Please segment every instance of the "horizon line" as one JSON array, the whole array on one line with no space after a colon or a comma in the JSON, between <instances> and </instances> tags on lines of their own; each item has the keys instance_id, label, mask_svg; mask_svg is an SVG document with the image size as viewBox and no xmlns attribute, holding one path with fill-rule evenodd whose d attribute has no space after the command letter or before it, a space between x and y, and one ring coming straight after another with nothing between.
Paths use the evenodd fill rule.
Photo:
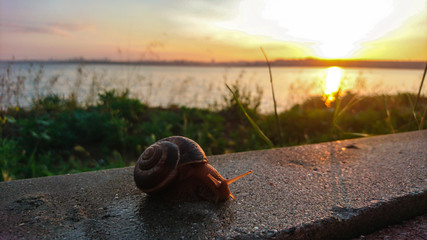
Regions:
<instances>
[{"instance_id":1,"label":"horizon line","mask_svg":"<svg viewBox=\"0 0 427 240\"><path fill-rule=\"evenodd\" d=\"M265 60L251 60L225 61L217 62L213 60L211 61L200 61L179 59L173 60L129 60L125 61L121 60L114 60L106 58L102 59L86 59L82 57L81 58L57 59L53 59L43 60L39 59L27 60L29 59L23 60L12 59L8 60L0 59L0 63L24 63L35 64L39 63L58 64L113 64L124 65L128 64L133 65L186 66L205 66L256 67L261 67L267 64ZM291 58L293 59L278 58L274 60L270 60L270 64L275 67L323 67L334 66L345 67L388 68L406 68L413 69L424 68L427 63L427 60L388 60L366 59L330 59L310 57L304 58Z\"/></svg>"}]
</instances>

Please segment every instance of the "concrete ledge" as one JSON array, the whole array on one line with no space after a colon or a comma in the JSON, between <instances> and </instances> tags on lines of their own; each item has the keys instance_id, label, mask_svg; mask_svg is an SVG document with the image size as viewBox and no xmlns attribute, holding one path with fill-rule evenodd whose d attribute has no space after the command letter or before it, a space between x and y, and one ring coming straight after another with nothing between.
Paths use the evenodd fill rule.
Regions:
<instances>
[{"instance_id":1,"label":"concrete ledge","mask_svg":"<svg viewBox=\"0 0 427 240\"><path fill-rule=\"evenodd\" d=\"M254 173L232 184L230 188L236 199L217 205L207 202L184 203L159 201L139 192L133 181L133 167L126 168L6 182L0 183L0 239L168 239L263 239L267 238L288 239L300 239L351 238L399 221L427 212L427 131L413 132L261 151L212 156L208 157L211 163L224 177L228 178L252 169Z\"/></svg>"}]
</instances>

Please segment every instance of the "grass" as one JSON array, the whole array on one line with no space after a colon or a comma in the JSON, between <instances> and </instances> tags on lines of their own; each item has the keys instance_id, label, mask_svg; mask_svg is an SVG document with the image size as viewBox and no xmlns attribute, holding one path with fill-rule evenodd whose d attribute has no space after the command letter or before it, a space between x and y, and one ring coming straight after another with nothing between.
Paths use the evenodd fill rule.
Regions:
<instances>
[{"instance_id":1,"label":"grass","mask_svg":"<svg viewBox=\"0 0 427 240\"><path fill-rule=\"evenodd\" d=\"M272 98L274 106L274 112L276 121L277 131L278 129L280 140L282 137L282 132L280 123L277 111L277 103L276 101L274 88L272 72L270 63L266 54L262 47L261 46L261 50L265 58L269 72L270 82L272 94Z\"/></svg>"},{"instance_id":2,"label":"grass","mask_svg":"<svg viewBox=\"0 0 427 240\"><path fill-rule=\"evenodd\" d=\"M260 137L262 139L263 139L270 148L273 148L274 146L270 139L269 139L259 127L249 115L239 100L237 95L226 83L226 86L233 96L234 99L238 105L241 110L244 114L246 118L249 122L255 131ZM276 115L277 117L277 114Z\"/></svg>"},{"instance_id":3,"label":"grass","mask_svg":"<svg viewBox=\"0 0 427 240\"><path fill-rule=\"evenodd\" d=\"M422 115L421 116L419 124L418 121L416 111L417 105L420 98L420 96L424 81L426 76L427 70L427 62L426 64L423 75L422 80L421 80L418 92L415 102L414 106L412 108L413 115L415 119L416 120L419 127L418 128L420 131L422 128L423 125L424 127L424 121L426 116L427 108L426 106L424 109L424 111Z\"/></svg>"},{"instance_id":4,"label":"grass","mask_svg":"<svg viewBox=\"0 0 427 240\"><path fill-rule=\"evenodd\" d=\"M259 113L260 95L253 95L237 82L227 86L230 92L224 94L222 102L214 109L206 109L171 106L166 108L152 107L129 95L129 91L120 91L116 90L102 91L87 102L79 103L74 93L67 96L59 96L46 91L39 91L39 95L31 100L29 107L21 107L14 94L2 95L2 108L0 114L0 154L1 180L6 181L23 178L36 177L127 166L132 165L144 149L159 139L173 135L183 135L193 139L199 143L208 155L253 150L276 146L288 146L320 142L371 135L426 129L425 115L427 103L427 98L419 94L403 94L372 96L363 96L350 92L342 93L330 108L326 107L321 96L313 97L284 111L265 114ZM0 75L1 90L17 89L21 88L10 72ZM26 80L34 79L40 86L38 70ZM423 117L413 118L414 111L419 115ZM417 105L411 103L412 99L416 99ZM15 91L17 95L23 91Z\"/></svg>"}]
</instances>

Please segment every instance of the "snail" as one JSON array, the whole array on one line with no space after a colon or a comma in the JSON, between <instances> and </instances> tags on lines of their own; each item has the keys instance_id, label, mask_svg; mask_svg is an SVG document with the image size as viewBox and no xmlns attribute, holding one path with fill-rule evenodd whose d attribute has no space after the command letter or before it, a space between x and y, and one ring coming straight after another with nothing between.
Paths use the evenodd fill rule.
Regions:
<instances>
[{"instance_id":1,"label":"snail","mask_svg":"<svg viewBox=\"0 0 427 240\"><path fill-rule=\"evenodd\" d=\"M231 196L232 200L234 198L229 189L228 185L246 175L252 173L252 171L247 172L231 179L224 179L215 168L210 165L204 152L200 146L194 141L188 138L180 136L174 136L162 139L150 146L141 154L136 163L134 170L134 179L137 187L147 194L154 196L160 196L169 199L175 199L187 201L206 200L217 203L228 200Z\"/></svg>"}]
</instances>

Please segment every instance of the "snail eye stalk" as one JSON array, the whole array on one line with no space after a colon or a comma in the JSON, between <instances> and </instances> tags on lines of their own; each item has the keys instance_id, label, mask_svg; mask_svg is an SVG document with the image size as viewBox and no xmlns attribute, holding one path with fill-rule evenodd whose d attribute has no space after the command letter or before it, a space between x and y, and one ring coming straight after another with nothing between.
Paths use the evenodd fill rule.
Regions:
<instances>
[{"instance_id":1,"label":"snail eye stalk","mask_svg":"<svg viewBox=\"0 0 427 240\"><path fill-rule=\"evenodd\" d=\"M215 178L210 174L207 175L210 180L214 183L217 188L219 188L221 184L221 182Z\"/></svg>"},{"instance_id":2,"label":"snail eye stalk","mask_svg":"<svg viewBox=\"0 0 427 240\"><path fill-rule=\"evenodd\" d=\"M253 173L253 171L251 170L239 176L237 176L231 179L226 180L227 185L232 183L245 176L251 173Z\"/></svg>"}]
</instances>

